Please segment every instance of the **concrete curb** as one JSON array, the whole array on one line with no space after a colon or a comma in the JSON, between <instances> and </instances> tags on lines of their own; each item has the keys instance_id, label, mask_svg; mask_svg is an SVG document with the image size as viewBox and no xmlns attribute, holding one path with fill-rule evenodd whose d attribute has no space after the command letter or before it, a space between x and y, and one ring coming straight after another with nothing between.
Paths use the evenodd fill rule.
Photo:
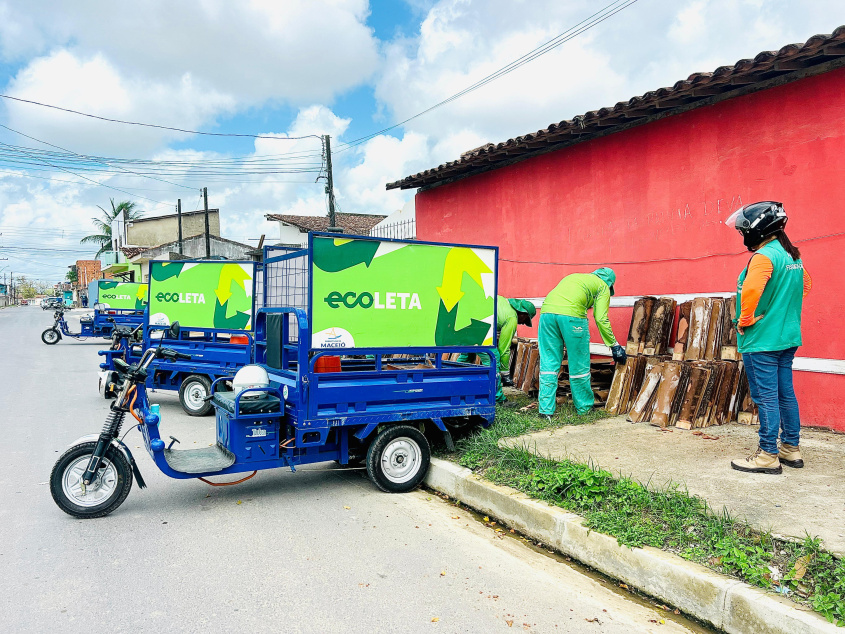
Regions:
<instances>
[{"instance_id":1,"label":"concrete curb","mask_svg":"<svg viewBox=\"0 0 845 634\"><path fill-rule=\"evenodd\" d=\"M631 548L619 545L615 538L588 530L579 516L530 498L514 489L498 486L483 480L471 471L444 460L433 458L425 481L426 485L502 522L528 536L635 588L678 608L684 612L731 634L777 634L844 633L842 629L835 626L813 611L771 594L654 548Z\"/></svg>"}]
</instances>

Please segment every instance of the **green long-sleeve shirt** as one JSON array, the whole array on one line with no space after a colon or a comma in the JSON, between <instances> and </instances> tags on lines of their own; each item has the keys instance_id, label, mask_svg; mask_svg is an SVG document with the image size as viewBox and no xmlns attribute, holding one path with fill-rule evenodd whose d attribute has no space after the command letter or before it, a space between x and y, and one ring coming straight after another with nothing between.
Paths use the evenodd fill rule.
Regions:
<instances>
[{"instance_id":1,"label":"green long-sleeve shirt","mask_svg":"<svg viewBox=\"0 0 845 634\"><path fill-rule=\"evenodd\" d=\"M571 274L562 279L560 283L547 295L541 309L542 313L558 314L578 318L586 318L588 309L593 308L594 319L604 343L610 347L617 343L608 318L608 309L611 296L609 286L595 274Z\"/></svg>"},{"instance_id":2,"label":"green long-sleeve shirt","mask_svg":"<svg viewBox=\"0 0 845 634\"><path fill-rule=\"evenodd\" d=\"M500 371L508 371L510 366L511 343L517 328L518 322L518 316L517 311L513 308L505 297L501 296L497 296L497 317L498 349L500 356L499 367Z\"/></svg>"}]
</instances>

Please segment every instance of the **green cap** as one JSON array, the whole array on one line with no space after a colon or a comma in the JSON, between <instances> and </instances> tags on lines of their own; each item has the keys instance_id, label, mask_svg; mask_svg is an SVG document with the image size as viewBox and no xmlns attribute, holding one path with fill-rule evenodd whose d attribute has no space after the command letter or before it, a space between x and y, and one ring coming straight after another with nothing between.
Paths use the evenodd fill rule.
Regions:
<instances>
[{"instance_id":1,"label":"green cap","mask_svg":"<svg viewBox=\"0 0 845 634\"><path fill-rule=\"evenodd\" d=\"M614 294L614 286L616 279L616 275L612 268L607 267L603 267L591 272L597 276L609 286L611 296L615 295Z\"/></svg>"},{"instance_id":2,"label":"green cap","mask_svg":"<svg viewBox=\"0 0 845 634\"><path fill-rule=\"evenodd\" d=\"M528 326L531 327L533 317L536 316L536 308L533 303L525 299L508 299L509 303L514 310L518 312L527 314L529 318Z\"/></svg>"}]
</instances>

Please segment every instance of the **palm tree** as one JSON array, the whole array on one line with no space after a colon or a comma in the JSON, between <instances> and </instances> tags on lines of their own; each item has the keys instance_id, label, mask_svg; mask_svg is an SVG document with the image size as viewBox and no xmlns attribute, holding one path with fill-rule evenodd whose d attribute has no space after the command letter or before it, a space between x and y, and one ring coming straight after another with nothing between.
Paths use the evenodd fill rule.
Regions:
<instances>
[{"instance_id":1,"label":"palm tree","mask_svg":"<svg viewBox=\"0 0 845 634\"><path fill-rule=\"evenodd\" d=\"M103 213L102 218L93 217L92 221L99 233L87 236L80 240L81 243L93 243L101 246L94 257L98 258L102 253L111 249L112 240L111 229L111 224L114 219L126 212L126 220L134 220L140 218L144 212L136 209L136 202L123 201L115 205L114 199L110 199L111 207L111 211L105 209L99 206L98 207Z\"/></svg>"}]
</instances>

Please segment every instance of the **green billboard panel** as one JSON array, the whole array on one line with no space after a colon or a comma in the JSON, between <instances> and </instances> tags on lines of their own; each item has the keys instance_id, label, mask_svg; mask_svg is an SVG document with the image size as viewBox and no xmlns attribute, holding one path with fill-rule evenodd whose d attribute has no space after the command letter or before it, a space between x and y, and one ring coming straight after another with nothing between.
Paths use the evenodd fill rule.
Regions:
<instances>
[{"instance_id":1,"label":"green billboard panel","mask_svg":"<svg viewBox=\"0 0 845 634\"><path fill-rule=\"evenodd\" d=\"M253 326L253 281L255 264L251 263L217 261L211 262L150 262L150 325L168 325L176 321L183 327L223 329L230 330L251 330Z\"/></svg>"},{"instance_id":2,"label":"green billboard panel","mask_svg":"<svg viewBox=\"0 0 845 634\"><path fill-rule=\"evenodd\" d=\"M97 301L100 307L116 309L128 309L143 310L147 304L148 285L139 283L123 282L112 280L98 280Z\"/></svg>"},{"instance_id":3,"label":"green billboard panel","mask_svg":"<svg viewBox=\"0 0 845 634\"><path fill-rule=\"evenodd\" d=\"M465 346L488 346L493 345L496 266L496 249L386 241L314 237L312 253L312 349L337 348Z\"/></svg>"}]
</instances>

